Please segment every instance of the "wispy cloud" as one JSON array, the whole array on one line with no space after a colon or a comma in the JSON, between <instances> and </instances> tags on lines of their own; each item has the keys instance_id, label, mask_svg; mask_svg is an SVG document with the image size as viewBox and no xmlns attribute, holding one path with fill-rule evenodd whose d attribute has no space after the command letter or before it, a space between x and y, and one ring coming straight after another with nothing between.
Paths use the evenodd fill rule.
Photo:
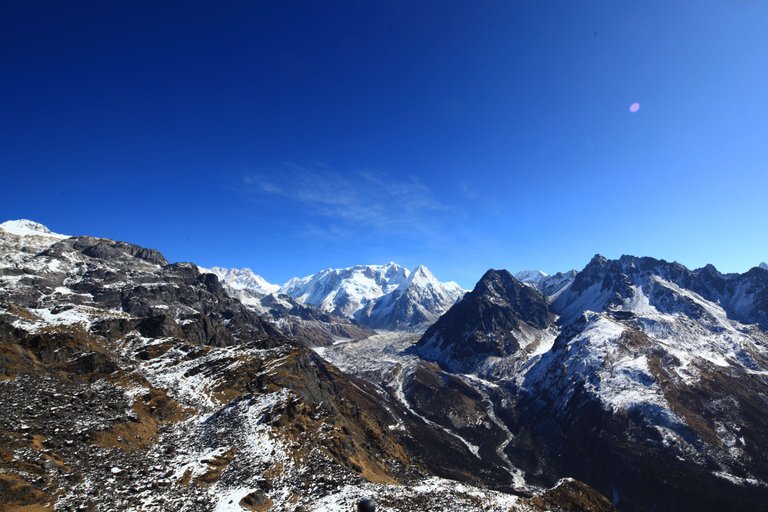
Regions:
<instances>
[{"instance_id":1,"label":"wispy cloud","mask_svg":"<svg viewBox=\"0 0 768 512\"><path fill-rule=\"evenodd\" d=\"M340 237L351 236L364 232L375 234L389 234L400 232L406 236L430 230L444 216L450 213L451 207L438 201L430 189L415 177L398 177L368 170L343 173L325 166L305 167L290 164L279 173L249 174L242 177L242 185L251 197L261 199L279 199L285 206L298 209L308 216L306 224L298 227L304 235L321 237L326 236Z\"/></svg>"}]
</instances>

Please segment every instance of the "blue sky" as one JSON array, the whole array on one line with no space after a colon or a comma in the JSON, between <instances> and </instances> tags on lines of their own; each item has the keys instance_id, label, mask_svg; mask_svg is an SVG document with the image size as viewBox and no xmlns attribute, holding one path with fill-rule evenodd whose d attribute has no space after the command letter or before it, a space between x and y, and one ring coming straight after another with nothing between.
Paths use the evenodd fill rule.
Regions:
<instances>
[{"instance_id":1,"label":"blue sky","mask_svg":"<svg viewBox=\"0 0 768 512\"><path fill-rule=\"evenodd\" d=\"M548 272L583 267L594 253L650 255L698 267L710 261L723 271L743 271L768 258L768 29L768 3L756 0L643 1L367 2L3 2L0 8L0 169L4 191L0 218L33 218L62 233L106 236L160 249L171 261L190 260L202 265L249 266L275 283L324 268L395 261L409 267L426 263L439 278L456 280L470 288L486 268L540 268Z\"/></svg>"}]
</instances>

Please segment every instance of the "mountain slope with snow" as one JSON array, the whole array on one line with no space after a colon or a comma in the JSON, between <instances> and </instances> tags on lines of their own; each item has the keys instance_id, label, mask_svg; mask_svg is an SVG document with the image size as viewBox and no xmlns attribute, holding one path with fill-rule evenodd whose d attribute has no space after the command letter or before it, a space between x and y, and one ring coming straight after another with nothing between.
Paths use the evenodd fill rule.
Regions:
<instances>
[{"instance_id":1,"label":"mountain slope with snow","mask_svg":"<svg viewBox=\"0 0 768 512\"><path fill-rule=\"evenodd\" d=\"M0 510L246 510L351 510L361 497L373 497L395 510L414 510L418 508L536 512L588 502L599 504L598 512L612 510L607 500L578 481L562 480L553 490L537 489L534 496L522 497L471 485L483 483L480 460L455 458L451 438L438 428L428 431L401 403L378 386L343 373L311 351L284 337L269 323L227 293L218 278L189 263L170 263L157 251L122 242L90 237L58 237L27 227L0 233ZM464 482L437 477L418 453L450 459L454 467L451 476ZM415 433L433 441L427 448L412 445Z\"/></svg>"},{"instance_id":2,"label":"mountain slope with snow","mask_svg":"<svg viewBox=\"0 0 768 512\"><path fill-rule=\"evenodd\" d=\"M564 273L560 272L553 275L549 275L541 271L535 270L526 270L515 273L515 278L537 289L551 300L554 300L572 284L578 272L574 269Z\"/></svg>"},{"instance_id":3,"label":"mountain slope with snow","mask_svg":"<svg viewBox=\"0 0 768 512\"><path fill-rule=\"evenodd\" d=\"M507 277L502 295L496 287L485 286L482 294L472 293L443 316L417 344L419 354L454 372L471 373L506 390L497 403L504 408L510 431L518 433L508 444L509 453L526 454L514 462L529 474L573 474L611 495L626 510L664 509L731 510L758 510L768 497L768 464L761 454L768 448L768 337L765 312L768 307L768 273L758 267L743 274L722 274L711 266L693 270L661 260L625 256L613 261L597 255L544 310L558 316L550 349L530 352L520 343L495 343L515 334L516 323L499 320L541 313L541 303L501 300L518 285ZM501 358L496 351L469 358L463 352L472 333L482 342L509 348ZM469 297L483 315L457 314ZM528 324L528 336L547 334L546 324ZM520 275L539 285L545 276Z\"/></svg>"},{"instance_id":4,"label":"mountain slope with snow","mask_svg":"<svg viewBox=\"0 0 768 512\"><path fill-rule=\"evenodd\" d=\"M395 329L415 327L433 322L464 294L464 290L454 282L440 283L425 266L420 266L412 272L396 263L384 265L363 265L342 269L330 269L302 278L293 278L280 288L280 293L287 294L300 302L314 306L333 314L357 320L363 325L378 328Z\"/></svg>"},{"instance_id":5,"label":"mountain slope with snow","mask_svg":"<svg viewBox=\"0 0 768 512\"><path fill-rule=\"evenodd\" d=\"M60 239L67 238L67 235L58 234L53 232L43 225L33 221L24 219L6 221L0 224L0 229L8 233L19 236L38 236L47 237L55 239Z\"/></svg>"},{"instance_id":6,"label":"mountain slope with snow","mask_svg":"<svg viewBox=\"0 0 768 512\"><path fill-rule=\"evenodd\" d=\"M267 282L262 276L256 274L249 268L244 268L240 269L234 268L224 268L215 266L210 268L198 267L202 273L210 273L216 275L221 283L228 288L234 290L249 290L259 294L268 294L277 292L281 286Z\"/></svg>"}]
</instances>

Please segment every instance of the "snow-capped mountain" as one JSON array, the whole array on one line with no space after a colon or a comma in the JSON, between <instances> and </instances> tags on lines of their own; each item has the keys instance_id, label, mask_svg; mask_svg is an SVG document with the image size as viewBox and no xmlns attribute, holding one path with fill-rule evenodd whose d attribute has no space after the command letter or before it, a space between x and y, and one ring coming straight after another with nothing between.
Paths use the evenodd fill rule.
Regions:
<instances>
[{"instance_id":1,"label":"snow-capped mountain","mask_svg":"<svg viewBox=\"0 0 768 512\"><path fill-rule=\"evenodd\" d=\"M209 268L198 267L202 273L210 273L216 275L221 283L226 287L232 290L247 290L264 295L274 293L280 289L280 285L271 284L262 277L256 274L249 268L224 268L216 266Z\"/></svg>"},{"instance_id":2,"label":"snow-capped mountain","mask_svg":"<svg viewBox=\"0 0 768 512\"><path fill-rule=\"evenodd\" d=\"M763 262L763 263L760 264L759 267L760 268L768 270L768 263Z\"/></svg>"},{"instance_id":3,"label":"snow-capped mountain","mask_svg":"<svg viewBox=\"0 0 768 512\"><path fill-rule=\"evenodd\" d=\"M543 299L519 301L521 284L506 274L490 270L474 290L452 308L420 339L415 352L459 374L470 372L508 391L500 394L498 405L505 407L508 428L518 434L509 441L509 452L522 455L515 462L529 473L572 473L606 493L627 510L665 509L750 510L762 508L768 499L768 464L762 454L768 447L768 350L768 273L757 267L743 274L721 274L711 265L695 270L661 260L628 256L612 261L597 255L545 309ZM537 334L540 340L556 338L545 350L525 350ZM545 312L558 316L557 323L521 321L524 315L543 319ZM524 453L539 462L526 466Z\"/></svg>"},{"instance_id":4,"label":"snow-capped mountain","mask_svg":"<svg viewBox=\"0 0 768 512\"><path fill-rule=\"evenodd\" d=\"M575 277L578 272L574 269L564 273L560 272L553 275L549 275L539 270L525 270L514 274L516 279L537 289L551 300L555 299L572 284Z\"/></svg>"},{"instance_id":5,"label":"snow-capped mountain","mask_svg":"<svg viewBox=\"0 0 768 512\"><path fill-rule=\"evenodd\" d=\"M200 272L216 274L229 294L265 317L270 318L286 332L302 338L311 346L330 344L339 338L358 339L372 335L370 328L397 330L419 329L432 323L464 294L464 290L454 282L439 282L424 265L411 271L394 263L383 265L364 265L343 269L329 269L304 278L293 278L282 286L270 284L250 269L200 268Z\"/></svg>"},{"instance_id":6,"label":"snow-capped mountain","mask_svg":"<svg viewBox=\"0 0 768 512\"><path fill-rule=\"evenodd\" d=\"M372 330L365 328L346 318L330 314L311 305L300 303L288 295L279 293L280 286L271 284L248 268L238 269L230 269L219 267L206 268L198 267L201 273L213 274L218 278L228 295L234 298L272 324L285 334L294 338L309 347L330 345L340 339L363 339L373 334Z\"/></svg>"},{"instance_id":7,"label":"snow-capped mountain","mask_svg":"<svg viewBox=\"0 0 768 512\"><path fill-rule=\"evenodd\" d=\"M229 296L219 279L190 263L168 263L159 251L101 238L56 236L41 228L0 230L0 496L0 510L274 510L351 510L359 499L370 496L394 510L539 511L559 509L610 512L610 502L586 485L568 478L557 481L552 489L531 486L526 497L487 489L486 476L496 474L480 458L456 456L456 437L413 413L408 405L379 385L343 373L310 350L293 342L239 301Z\"/></svg>"},{"instance_id":8,"label":"snow-capped mountain","mask_svg":"<svg viewBox=\"0 0 768 512\"><path fill-rule=\"evenodd\" d=\"M6 221L0 224L0 229L4 230L5 232L19 236L28 236L26 235L49 237L49 238L60 239L67 238L67 235L58 234L53 232L43 225L33 221L24 219Z\"/></svg>"},{"instance_id":9,"label":"snow-capped mountain","mask_svg":"<svg viewBox=\"0 0 768 512\"><path fill-rule=\"evenodd\" d=\"M384 265L363 265L342 269L328 269L303 278L293 278L280 288L280 293L286 294L303 303L312 305L332 314L354 319L367 326L392 329L414 327L433 322L464 294L464 290L454 282L439 282L426 267L420 266L412 272L396 263Z\"/></svg>"},{"instance_id":10,"label":"snow-capped mountain","mask_svg":"<svg viewBox=\"0 0 768 512\"><path fill-rule=\"evenodd\" d=\"M292 278L281 287L280 291L304 303L310 304L330 313L349 317L369 303L393 291L407 281L408 270L395 263L384 265L362 265L341 269L327 269L302 278Z\"/></svg>"},{"instance_id":11,"label":"snow-capped mountain","mask_svg":"<svg viewBox=\"0 0 768 512\"><path fill-rule=\"evenodd\" d=\"M695 270L662 260L624 256L613 261L597 255L583 270L548 276L534 270L513 276L504 270L489 270L468 294L454 284L438 282L424 266L411 271L394 264L331 270L288 282L279 291L248 270L201 269L190 263L169 264L158 251L108 239L59 235L29 220L0 224L0 431L10 433L0 445L0 507L55 504L60 508L180 509L192 503L191 509L343 510L366 494L403 511L427 507L443 510L612 510L608 501L586 485L562 478L576 476L609 497L622 510L763 510L768 497L768 272L762 265L742 274L723 274L711 265ZM448 309L424 334L403 328L431 323L441 309ZM398 330L375 334L355 323ZM518 494L494 492L472 485L484 485Z\"/></svg>"}]
</instances>

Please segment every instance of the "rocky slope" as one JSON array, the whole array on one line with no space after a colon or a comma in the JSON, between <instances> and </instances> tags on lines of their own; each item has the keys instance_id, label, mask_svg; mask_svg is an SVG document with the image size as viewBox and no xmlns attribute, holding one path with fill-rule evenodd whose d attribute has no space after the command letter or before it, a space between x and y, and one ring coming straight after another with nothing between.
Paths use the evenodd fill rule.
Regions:
<instances>
[{"instance_id":1,"label":"rocky slope","mask_svg":"<svg viewBox=\"0 0 768 512\"><path fill-rule=\"evenodd\" d=\"M479 383L475 389L497 389L495 416L514 434L504 449L514 464L525 471L528 481L550 482L564 474L574 475L598 488L624 510L765 510L768 499L768 467L762 454L768 446L768 335L765 322L768 271L757 267L743 274L722 274L710 266L691 271L680 265L650 258L623 257L614 261L597 256L547 306L542 294L528 300L518 300L523 285L506 274L491 270L466 297L445 314L416 345L416 353L440 363L445 371L474 374ZM527 350L525 340L536 336L542 339L554 333L558 336L547 350ZM559 318L554 326L545 322L546 312Z\"/></svg>"},{"instance_id":2,"label":"rocky slope","mask_svg":"<svg viewBox=\"0 0 768 512\"><path fill-rule=\"evenodd\" d=\"M169 263L156 251L105 239L57 235L31 222L0 224L0 508L7 510L349 510L361 496L374 496L385 510L414 510L420 508L505 511L563 509L611 510L607 501L591 489L571 480L560 481L551 491L535 490L526 497L471 486L481 482L480 462L453 455L453 437L425 423L382 387L347 375L289 337L226 292L215 275L200 273L194 264ZM453 475L466 483L434 477L428 457L450 461Z\"/></svg>"}]
</instances>

